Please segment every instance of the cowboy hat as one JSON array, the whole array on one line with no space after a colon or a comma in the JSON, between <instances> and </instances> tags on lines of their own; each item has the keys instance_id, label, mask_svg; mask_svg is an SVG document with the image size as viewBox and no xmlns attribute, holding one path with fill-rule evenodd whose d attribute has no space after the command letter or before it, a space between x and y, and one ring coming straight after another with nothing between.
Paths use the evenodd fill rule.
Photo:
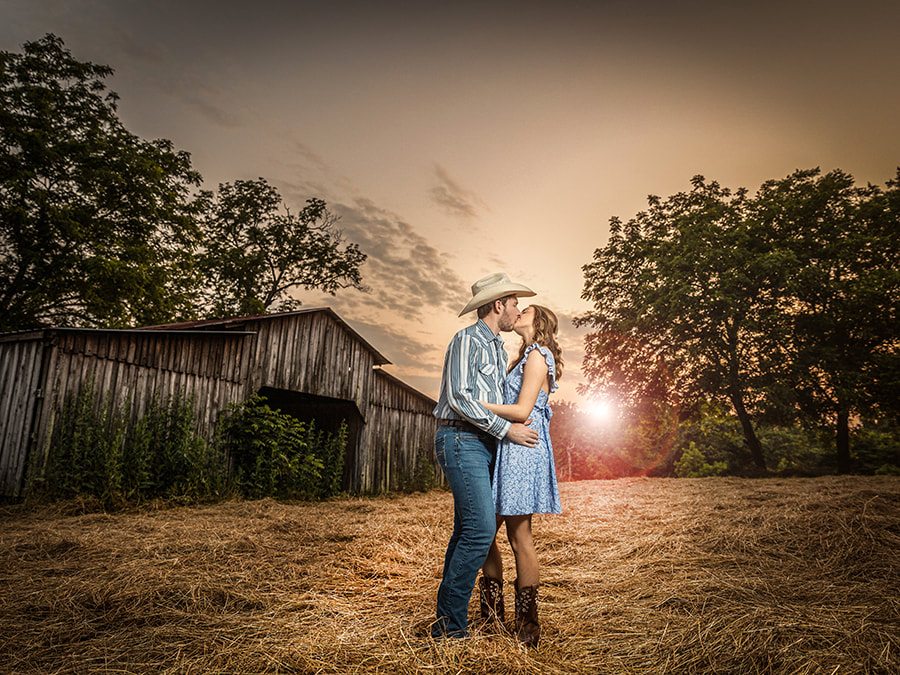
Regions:
<instances>
[{"instance_id":1,"label":"cowboy hat","mask_svg":"<svg viewBox=\"0 0 900 675\"><path fill-rule=\"evenodd\" d=\"M506 296L513 295L520 297L529 297L537 294L523 284L513 283L505 273L493 273L475 282L471 288L473 296L459 314L460 316L483 305Z\"/></svg>"}]
</instances>

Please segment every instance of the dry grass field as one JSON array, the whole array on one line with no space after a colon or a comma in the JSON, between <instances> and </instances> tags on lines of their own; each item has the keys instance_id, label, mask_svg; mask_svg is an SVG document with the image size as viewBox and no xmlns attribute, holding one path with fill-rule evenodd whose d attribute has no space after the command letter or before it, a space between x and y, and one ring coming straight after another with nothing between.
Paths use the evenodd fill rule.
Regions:
<instances>
[{"instance_id":1,"label":"dry grass field","mask_svg":"<svg viewBox=\"0 0 900 675\"><path fill-rule=\"evenodd\" d=\"M900 479L893 477L831 477L815 479L630 479L562 484L564 515L537 517L535 527L542 564L541 611L544 633L540 648L526 653L512 638L476 635L468 640L438 645L426 636L453 510L451 496L443 492L309 504L285 504L268 500L188 507L148 508L106 515L69 503L30 511L9 506L0 513L0 671L11 673L428 673L899 673L900 665ZM509 556L507 578L515 577Z\"/></svg>"}]
</instances>

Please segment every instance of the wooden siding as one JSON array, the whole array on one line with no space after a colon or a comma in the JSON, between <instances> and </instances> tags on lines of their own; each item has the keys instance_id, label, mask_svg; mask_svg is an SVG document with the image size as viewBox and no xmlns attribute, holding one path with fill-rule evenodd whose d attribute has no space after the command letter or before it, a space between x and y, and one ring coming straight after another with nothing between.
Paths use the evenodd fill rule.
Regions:
<instances>
[{"instance_id":1,"label":"wooden siding","mask_svg":"<svg viewBox=\"0 0 900 675\"><path fill-rule=\"evenodd\" d=\"M121 406L128 404L135 419L148 411L155 395L163 399L181 393L194 398L197 433L210 439L219 412L229 404L244 400L244 386L239 355L248 334L204 334L201 339L174 333L153 333L137 331L62 331L52 337L43 384L44 397L39 412L31 450L38 453L38 460L46 457L56 420L68 397L77 395L89 382L93 382L96 404L101 404L108 395L111 401Z\"/></svg>"},{"instance_id":2,"label":"wooden siding","mask_svg":"<svg viewBox=\"0 0 900 675\"><path fill-rule=\"evenodd\" d=\"M375 355L366 345L327 312L292 314L248 321L243 328L258 334L250 348L247 389L248 395L258 392L263 386L353 401L365 420L367 416L368 401L374 380Z\"/></svg>"},{"instance_id":3,"label":"wooden siding","mask_svg":"<svg viewBox=\"0 0 900 675\"><path fill-rule=\"evenodd\" d=\"M43 333L27 336L15 342L0 342L0 441L0 495L15 498L20 496L25 477L25 470L37 403L42 394L40 386L44 353Z\"/></svg>"},{"instance_id":4,"label":"wooden siding","mask_svg":"<svg viewBox=\"0 0 900 675\"><path fill-rule=\"evenodd\" d=\"M370 419L364 430L366 455L360 458L360 492L375 493L402 489L414 483L416 476L423 472L425 462L430 464L430 471L437 483L442 483L443 476L434 456L434 438L438 423L431 412L437 403L384 371L375 370L375 384L370 402Z\"/></svg>"}]
</instances>

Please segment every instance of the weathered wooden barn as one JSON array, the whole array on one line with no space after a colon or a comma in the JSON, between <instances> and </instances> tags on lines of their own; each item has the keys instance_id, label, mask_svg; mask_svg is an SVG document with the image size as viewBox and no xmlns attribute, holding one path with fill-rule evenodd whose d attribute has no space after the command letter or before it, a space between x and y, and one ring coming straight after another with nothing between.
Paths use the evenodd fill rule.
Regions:
<instances>
[{"instance_id":1,"label":"weathered wooden barn","mask_svg":"<svg viewBox=\"0 0 900 675\"><path fill-rule=\"evenodd\" d=\"M0 336L0 496L16 499L23 494L27 464L45 459L55 423L68 396L75 395L91 379L98 397L108 396L120 404L129 399L136 417L146 410L154 395L165 397L180 391L195 398L199 434L211 439L218 415L225 407L259 393L267 397L271 405L304 420L315 419L318 427L335 430L343 419L348 423L349 436L342 487L350 492L370 494L402 488L416 476L441 474L433 459L434 400L381 369L390 362L330 308L311 308L287 313L163 325L131 330L55 328Z\"/></svg>"}]
</instances>

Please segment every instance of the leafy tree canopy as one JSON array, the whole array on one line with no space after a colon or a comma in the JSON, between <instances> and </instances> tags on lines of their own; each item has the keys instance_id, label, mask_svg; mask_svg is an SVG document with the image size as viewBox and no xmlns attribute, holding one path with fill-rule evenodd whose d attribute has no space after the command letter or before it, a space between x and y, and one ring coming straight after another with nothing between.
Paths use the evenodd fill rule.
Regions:
<instances>
[{"instance_id":1,"label":"leafy tree canopy","mask_svg":"<svg viewBox=\"0 0 900 675\"><path fill-rule=\"evenodd\" d=\"M744 189L733 192L698 176L693 179L691 191L662 199L650 196L648 208L625 223L614 217L609 241L585 268L584 295L595 307L579 321L597 329L587 337L585 367L590 389L609 390L636 409L662 403L688 412L704 400L729 402L741 423L746 444L758 469L766 468L762 448L754 430L754 422L803 420L835 428L839 470L849 470L848 422L852 415L897 411L897 387L900 214L898 194L900 174L883 189L874 186L856 187L852 178L839 170L823 175L816 169L765 183L754 197Z\"/></svg>"},{"instance_id":2,"label":"leafy tree canopy","mask_svg":"<svg viewBox=\"0 0 900 675\"><path fill-rule=\"evenodd\" d=\"M336 289L350 287L362 288L359 268L366 258L355 243L343 246L341 234L335 227L337 219L321 199L309 199L301 210L295 214L286 207L278 190L263 179L220 185L216 196L206 195L212 205L203 218L204 252L200 258L204 276L207 281L206 312L213 317L256 314L272 311L290 311L301 304L288 294L295 288L318 288L333 294Z\"/></svg>"},{"instance_id":3,"label":"leafy tree canopy","mask_svg":"<svg viewBox=\"0 0 900 675\"><path fill-rule=\"evenodd\" d=\"M158 322L191 315L195 283L190 256L200 237L195 221L202 202L193 194L200 181L186 152L175 151L170 140L145 141L126 130L117 115L115 94L107 91L103 80L113 73L109 67L76 61L59 38L49 34L39 41L26 43L21 54L0 52L0 331L12 331L48 325L79 325L117 327Z\"/></svg>"},{"instance_id":4,"label":"leafy tree canopy","mask_svg":"<svg viewBox=\"0 0 900 675\"><path fill-rule=\"evenodd\" d=\"M350 286L362 289L360 268L366 257L354 243L343 246L335 218L321 199L310 199L297 214L287 209L278 191L263 179L220 185L217 194L198 190L202 178L191 166L190 157L167 140L145 141L126 130L118 117L115 93L107 91L104 80L114 72L109 67L76 61L58 37L51 35L25 44L21 54L0 52L0 333L52 325L127 327L195 318L198 310L211 317L291 310L301 303L289 296L293 288L317 288L330 292Z\"/></svg>"},{"instance_id":5,"label":"leafy tree canopy","mask_svg":"<svg viewBox=\"0 0 900 675\"><path fill-rule=\"evenodd\" d=\"M690 192L677 194L664 200L651 196L648 209L626 223L612 219L608 246L595 252L593 262L585 267L584 297L594 303L594 310L579 320L598 329L587 337L585 369L592 386L615 390L616 397L650 410L665 402L675 407L710 397L730 400L745 426L748 446L759 468L764 468L763 453L750 425L752 381L762 374L758 326L766 316L770 286L769 277L765 272L770 254L753 221L746 218L747 198L744 189L735 193L697 176Z\"/></svg>"},{"instance_id":6,"label":"leafy tree canopy","mask_svg":"<svg viewBox=\"0 0 900 675\"><path fill-rule=\"evenodd\" d=\"M857 186L850 175L838 170L823 175L817 170L799 171L783 179L764 183L755 200L753 216L770 232L785 271L773 349L778 349L779 377L789 385L803 420L834 426L839 470L850 471L849 422L851 416L896 413L900 390L897 372L899 354L897 329L900 324L900 180L888 181L886 189L871 185Z\"/></svg>"}]
</instances>

